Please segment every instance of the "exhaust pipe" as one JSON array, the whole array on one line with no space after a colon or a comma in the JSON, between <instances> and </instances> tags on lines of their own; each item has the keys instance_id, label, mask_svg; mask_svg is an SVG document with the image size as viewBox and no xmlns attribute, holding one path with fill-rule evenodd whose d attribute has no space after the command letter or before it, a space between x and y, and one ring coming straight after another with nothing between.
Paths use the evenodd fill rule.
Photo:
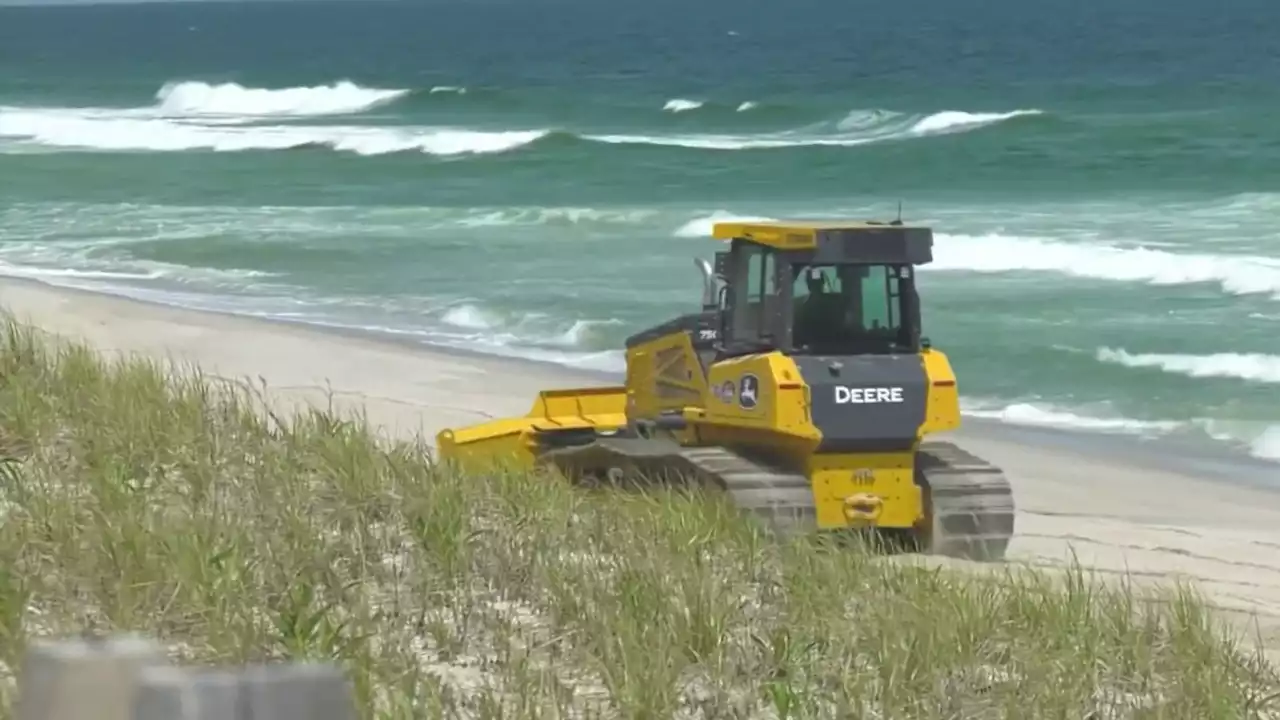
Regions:
<instances>
[{"instance_id":1,"label":"exhaust pipe","mask_svg":"<svg viewBox=\"0 0 1280 720\"><path fill-rule=\"evenodd\" d=\"M704 310L710 310L718 307L718 296L716 282L713 269L711 265L706 259L700 258L694 258L695 265L698 267L703 277L703 286L704 284L702 303Z\"/></svg>"}]
</instances>

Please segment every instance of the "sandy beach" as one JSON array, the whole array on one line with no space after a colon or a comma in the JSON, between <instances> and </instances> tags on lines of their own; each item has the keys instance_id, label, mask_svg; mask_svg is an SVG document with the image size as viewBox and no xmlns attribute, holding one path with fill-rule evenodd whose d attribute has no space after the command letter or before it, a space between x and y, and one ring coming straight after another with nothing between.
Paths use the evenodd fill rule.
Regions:
<instances>
[{"instance_id":1,"label":"sandy beach","mask_svg":"<svg viewBox=\"0 0 1280 720\"><path fill-rule=\"evenodd\" d=\"M84 340L107 353L137 353L199 365L210 375L264 380L272 403L282 406L333 401L342 409L364 408L370 420L392 434L421 432L431 437L440 428L471 423L488 417L525 412L540 388L606 384L610 378L536 363L426 349L406 343L271 322L169 308L22 281L0 280L0 304L21 319L51 332ZM1212 477L1189 468L1178 471L1176 461L1124 463L1111 454L1089 452L1086 443L1035 442L1034 437L987 423L965 428L955 440L1006 469L1019 507L1018 532L1010 550L1012 559L1047 565L1069 562L1072 552L1083 565L1109 573L1128 573L1139 579L1187 577L1239 621L1256 612L1264 641L1274 659L1280 649L1280 493Z\"/></svg>"}]
</instances>

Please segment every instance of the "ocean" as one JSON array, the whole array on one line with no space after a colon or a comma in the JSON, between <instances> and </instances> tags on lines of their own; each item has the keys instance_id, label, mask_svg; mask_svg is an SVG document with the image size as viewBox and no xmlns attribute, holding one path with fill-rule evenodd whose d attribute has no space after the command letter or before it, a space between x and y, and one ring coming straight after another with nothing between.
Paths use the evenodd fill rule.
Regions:
<instances>
[{"instance_id":1,"label":"ocean","mask_svg":"<svg viewBox=\"0 0 1280 720\"><path fill-rule=\"evenodd\" d=\"M953 359L968 415L1027 426L1158 437L1280 461L1280 334L1280 3L1246 0L1220 5L1158 0L845 3L813 0L677 3L670 0L447 0L325 3L298 1L0 7L0 274L182 306L383 333L406 340L608 371L621 369L621 340L640 328L698 307L701 284L691 258L712 255L711 223L726 218L852 217L928 223L936 233L935 262L920 272L927 336Z\"/></svg>"}]
</instances>

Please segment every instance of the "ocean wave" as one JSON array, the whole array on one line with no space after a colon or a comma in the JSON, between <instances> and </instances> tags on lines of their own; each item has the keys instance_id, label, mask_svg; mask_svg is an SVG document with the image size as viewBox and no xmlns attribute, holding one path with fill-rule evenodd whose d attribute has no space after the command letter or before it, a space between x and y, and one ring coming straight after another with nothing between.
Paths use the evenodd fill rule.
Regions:
<instances>
[{"instance_id":1,"label":"ocean wave","mask_svg":"<svg viewBox=\"0 0 1280 720\"><path fill-rule=\"evenodd\" d=\"M14 203L0 209L0 226L5 240L0 245L0 258L14 252L54 253L45 259L55 263L69 260L67 253L81 249L246 234L268 242L284 238L375 237L420 237L423 231L468 228L598 225L640 226L662 211L655 208L626 207L526 206L411 206L325 205L305 206L164 205L140 203L100 203L54 202L50 203Z\"/></svg>"},{"instance_id":2,"label":"ocean wave","mask_svg":"<svg viewBox=\"0 0 1280 720\"><path fill-rule=\"evenodd\" d=\"M328 85L291 87L274 89L246 87L235 83L212 84L199 81L172 81L164 84L155 94L155 104L141 107L50 107L0 106L0 120L6 119L11 126L38 119L52 123L88 122L150 121L188 126L205 126L246 125L272 119L291 120L357 114L391 103L411 93L408 89L366 88L345 80ZM20 136L26 133L18 129L14 134Z\"/></svg>"},{"instance_id":3,"label":"ocean wave","mask_svg":"<svg viewBox=\"0 0 1280 720\"><path fill-rule=\"evenodd\" d=\"M1280 460L1280 426L1255 422L1226 421L1210 418L1193 418L1186 420L1142 420L1105 412L1038 402L1017 402L1009 403L988 399L962 401L962 415L996 421L1008 425L1082 432L1138 436L1147 438L1166 437L1178 434L1198 436L1224 444L1262 460Z\"/></svg>"},{"instance_id":4,"label":"ocean wave","mask_svg":"<svg viewBox=\"0 0 1280 720\"><path fill-rule=\"evenodd\" d=\"M1197 419L1189 422L1213 440L1229 445L1244 451L1252 457L1265 460L1280 461L1280 425L1264 421L1253 420L1247 421L1211 419Z\"/></svg>"},{"instance_id":5,"label":"ocean wave","mask_svg":"<svg viewBox=\"0 0 1280 720\"><path fill-rule=\"evenodd\" d=\"M622 322L612 317L575 317L488 304L476 299L433 299L422 313L416 308L382 308L383 299L371 298L366 306L353 298L308 298L308 290L268 285L272 274L251 270L205 268L127 259L119 256L95 257L81 251L114 241L108 238L80 241L77 251L61 246L53 258L40 255L47 248L36 242L9 246L0 255L0 274L37 279L55 285L81 288L181 306L401 335L426 343L513 358L537 360L578 369L619 373L625 369L623 355L616 345ZM1013 425L1077 431L1156 436L1190 432L1216 439L1263 459L1280 460L1280 425L1232 424L1200 419L1182 420L1134 419L1096 408L1068 407L1042 402L982 401L965 403L964 415ZM1115 356L1141 364L1159 361L1160 368L1199 374L1247 377L1274 382L1276 376L1264 374L1264 356L1257 365L1222 363L1193 364L1215 357L1137 355L1114 349ZM399 317L403 324L393 328L349 319L370 310L389 319ZM573 217L575 208L565 213L528 211L526 216L503 219L518 222L545 222L547 217ZM485 216L474 209L449 209L451 219ZM307 212L342 216L333 209L315 208ZM626 223L625 214L610 218ZM731 219L729 213L721 213L719 219ZM264 207L247 211L268 213ZM155 286L155 280L171 281Z\"/></svg>"},{"instance_id":6,"label":"ocean wave","mask_svg":"<svg viewBox=\"0 0 1280 720\"><path fill-rule=\"evenodd\" d=\"M1074 410L1054 405L1022 402L1004 404L988 400L964 402L963 415L999 421L1008 424L1069 430L1147 435L1168 433L1184 427L1186 423L1169 420L1140 420L1118 416L1109 416L1098 414L1083 414Z\"/></svg>"},{"instance_id":7,"label":"ocean wave","mask_svg":"<svg viewBox=\"0 0 1280 720\"><path fill-rule=\"evenodd\" d=\"M543 312L495 308L479 302L424 298L424 305L412 304L408 311L387 298L320 297L307 288L277 283L275 273L247 269L196 267L148 260L94 256L91 252L112 241L88 240L57 248L26 242L0 247L0 275L33 280L53 286L91 291L173 306L330 327L378 332L413 338L426 343L517 359L536 360L584 370L623 372L623 353L612 346L610 329L622 324L617 318L567 318ZM350 316L370 313L400 322L395 325L350 321Z\"/></svg>"},{"instance_id":8,"label":"ocean wave","mask_svg":"<svg viewBox=\"0 0 1280 720\"><path fill-rule=\"evenodd\" d=\"M632 225L641 223L659 212L652 209L619 209L615 210L571 207L507 207L503 208L470 208L454 211L456 217L451 224L462 227L506 227L536 225L575 225L587 223Z\"/></svg>"},{"instance_id":9,"label":"ocean wave","mask_svg":"<svg viewBox=\"0 0 1280 720\"><path fill-rule=\"evenodd\" d=\"M46 281L56 284L59 280L122 282L131 283L164 280L185 284L200 284L208 289L227 288L242 288L248 280L273 277L272 273L246 269L224 269L184 265L157 261L131 260L99 264L88 262L79 267L58 266L28 262L10 262L11 253L5 253L7 259L0 260L0 276Z\"/></svg>"},{"instance_id":10,"label":"ocean wave","mask_svg":"<svg viewBox=\"0 0 1280 720\"><path fill-rule=\"evenodd\" d=\"M913 115L884 111L855 111L836 123L821 123L801 128L772 133L647 135L635 134L585 134L580 136L587 140L611 144L664 146L723 151L812 147L849 147L893 140L903 140L971 131L1024 116L1041 115L1043 110L1027 109L1000 113L972 113L957 111L947 111L926 115Z\"/></svg>"},{"instance_id":11,"label":"ocean wave","mask_svg":"<svg viewBox=\"0 0 1280 720\"><path fill-rule=\"evenodd\" d=\"M1272 425L1251 443L1251 454L1259 458L1280 461L1280 425Z\"/></svg>"},{"instance_id":12,"label":"ocean wave","mask_svg":"<svg viewBox=\"0 0 1280 720\"><path fill-rule=\"evenodd\" d=\"M666 102L662 109L667 112L677 113L686 112L698 109L704 106L704 101L693 100L681 98L674 98Z\"/></svg>"},{"instance_id":13,"label":"ocean wave","mask_svg":"<svg viewBox=\"0 0 1280 720\"><path fill-rule=\"evenodd\" d=\"M924 135L963 131L1003 122L1021 117L1040 115L1044 112L1035 108L996 113L973 113L961 111L944 111L929 115L913 123L911 129L916 134Z\"/></svg>"},{"instance_id":14,"label":"ocean wave","mask_svg":"<svg viewBox=\"0 0 1280 720\"><path fill-rule=\"evenodd\" d=\"M614 318L564 318L542 312L495 308L473 300L448 302L425 315L421 327L395 328L358 326L363 329L415 336L427 343L518 359L548 362L571 368L618 373L625 371L624 353L611 347L606 334L609 328L619 326L621 321Z\"/></svg>"},{"instance_id":15,"label":"ocean wave","mask_svg":"<svg viewBox=\"0 0 1280 720\"><path fill-rule=\"evenodd\" d=\"M390 103L410 93L407 89L364 88L346 79L329 85L295 87L275 89L246 87L235 83L210 84L198 81L179 81L166 83L156 94L158 116L169 117L231 116L236 117L309 117L357 113Z\"/></svg>"},{"instance_id":16,"label":"ocean wave","mask_svg":"<svg viewBox=\"0 0 1280 720\"><path fill-rule=\"evenodd\" d=\"M402 97L408 90L369 89L350 84L270 90L184 81L161 88L158 106L141 108L76 108L0 107L0 137L44 148L98 151L169 152L200 150L228 152L323 148L366 156L415 151L435 155L484 154L517 150L552 135L573 140L614 145L642 145L714 150L742 150L829 146L847 146L965 132L1041 111L1021 110L1004 113L969 113L950 111L920 117L882 111L856 111L833 123L822 123L776 132L733 134L604 134L547 127L494 130L428 126L344 125L308 125L295 122L310 117L357 113ZM262 124L270 119L289 120L288 124ZM745 103L737 108L739 112L749 109Z\"/></svg>"},{"instance_id":17,"label":"ocean wave","mask_svg":"<svg viewBox=\"0 0 1280 720\"><path fill-rule=\"evenodd\" d=\"M741 215L723 211L716 211L708 215L695 218L685 223L674 230L673 235L677 237L691 238L700 237L710 237L716 223L729 222L770 222L776 219L763 216Z\"/></svg>"},{"instance_id":18,"label":"ocean wave","mask_svg":"<svg viewBox=\"0 0 1280 720\"><path fill-rule=\"evenodd\" d=\"M1091 279L1166 285L1215 284L1226 293L1237 295L1268 294L1280 300L1280 259L1238 254L1181 253L1140 247L1124 247L1092 242L1070 242L1046 238L996 234L976 235L935 233L934 260L921 271L956 271L983 273L1048 272ZM710 237L714 223L737 221L773 221L773 217L742 215L720 210L689 220L672 231L676 237Z\"/></svg>"},{"instance_id":19,"label":"ocean wave","mask_svg":"<svg viewBox=\"0 0 1280 720\"><path fill-rule=\"evenodd\" d=\"M995 273L1022 272L1052 272L1083 278L1165 285L1214 284L1227 293L1235 295L1270 294L1280 299L1280 264L1273 258L1227 254L1179 253L1140 247L1129 248L1099 243L1067 242L1044 238L1008 236L998 234L974 235L940 233L935 237L934 262L923 269Z\"/></svg>"},{"instance_id":20,"label":"ocean wave","mask_svg":"<svg viewBox=\"0 0 1280 720\"><path fill-rule=\"evenodd\" d=\"M616 319L578 319L567 322L539 312L502 312L473 303L463 303L450 306L439 317L445 325L462 330L486 332L485 337L476 339L507 345L522 344L534 347L551 347L586 350L600 343L599 333L603 328L620 325L620 321Z\"/></svg>"},{"instance_id":21,"label":"ocean wave","mask_svg":"<svg viewBox=\"0 0 1280 720\"><path fill-rule=\"evenodd\" d=\"M314 126L294 125L266 126L258 125L203 125L160 119L108 118L71 111L0 109L0 137L14 138L51 147L88 149L100 151L141 151L164 152L201 150L223 152L324 148L367 156L413 151L442 156L500 153L531 144L550 133L545 129L486 131L451 128L318 125Z\"/></svg>"},{"instance_id":22,"label":"ocean wave","mask_svg":"<svg viewBox=\"0 0 1280 720\"><path fill-rule=\"evenodd\" d=\"M1161 370L1167 373L1183 375L1195 378L1229 378L1266 383L1280 383L1280 356L1255 353L1219 353L1203 355L1144 353L1130 353L1126 350L1103 347L1096 351L1098 361L1117 364L1132 368L1152 368Z\"/></svg>"},{"instance_id":23,"label":"ocean wave","mask_svg":"<svg viewBox=\"0 0 1280 720\"><path fill-rule=\"evenodd\" d=\"M673 98L665 102L662 109L664 112L677 113L683 113L705 108L709 106L708 101L682 98ZM749 100L740 102L734 107L734 112L741 113L750 111L759 107L759 102Z\"/></svg>"}]
</instances>

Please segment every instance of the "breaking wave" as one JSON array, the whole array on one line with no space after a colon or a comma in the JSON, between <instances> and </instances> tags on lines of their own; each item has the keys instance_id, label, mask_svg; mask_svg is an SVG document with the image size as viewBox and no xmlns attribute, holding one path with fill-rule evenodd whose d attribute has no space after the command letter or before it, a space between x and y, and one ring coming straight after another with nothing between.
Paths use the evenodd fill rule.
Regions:
<instances>
[{"instance_id":1,"label":"breaking wave","mask_svg":"<svg viewBox=\"0 0 1280 720\"><path fill-rule=\"evenodd\" d=\"M1251 452L1255 457L1280 461L1280 425L1274 425L1267 428L1251 445Z\"/></svg>"},{"instance_id":2,"label":"breaking wave","mask_svg":"<svg viewBox=\"0 0 1280 720\"><path fill-rule=\"evenodd\" d=\"M1008 425L1081 432L1138 436L1148 438L1165 437L1179 434L1197 436L1238 448L1253 457L1264 460L1280 460L1280 425L1260 425L1255 422L1224 422L1208 418L1194 418L1186 420L1142 420L1100 412L1096 413L1044 403L1016 402L1007 404L992 400L962 402L962 415L996 421Z\"/></svg>"},{"instance_id":3,"label":"breaking wave","mask_svg":"<svg viewBox=\"0 0 1280 720\"><path fill-rule=\"evenodd\" d=\"M675 98L667 101L664 105L663 110L667 112L677 113L700 109L705 103L702 101L692 100L680 98Z\"/></svg>"},{"instance_id":4,"label":"breaking wave","mask_svg":"<svg viewBox=\"0 0 1280 720\"><path fill-rule=\"evenodd\" d=\"M901 140L970 131L1020 117L1043 114L1041 110L1026 109L1000 113L972 113L957 111L947 111L926 115L914 115L885 111L855 111L836 123L820 123L797 129L770 133L646 135L636 134L584 134L583 139L611 144L650 145L721 151L833 146L846 147L893 140Z\"/></svg>"},{"instance_id":5,"label":"breaking wave","mask_svg":"<svg viewBox=\"0 0 1280 720\"><path fill-rule=\"evenodd\" d=\"M271 117L275 116L306 117L358 113L392 102L410 93L407 89L364 88L347 79L329 85L296 87L280 89L248 88L235 83L212 84L196 81L167 82L156 94L157 103L156 114L171 117L229 116L236 117Z\"/></svg>"},{"instance_id":6,"label":"breaking wave","mask_svg":"<svg viewBox=\"0 0 1280 720\"><path fill-rule=\"evenodd\" d=\"M996 402L964 403L963 415L999 421L1008 424L1059 429L1146 435L1169 433L1183 427L1184 423L1173 421L1140 420L1123 417L1081 414L1072 410L1052 405L1021 402L1002 405Z\"/></svg>"},{"instance_id":7,"label":"breaking wave","mask_svg":"<svg viewBox=\"0 0 1280 720\"><path fill-rule=\"evenodd\" d=\"M552 363L566 367L600 372L621 373L626 371L622 351L612 349L607 339L608 328L622 324L618 319L568 319L541 312L501 310L473 302L454 302L426 314L427 324L413 327L375 327L337 323L323 319L307 319L314 324L342 326L412 337L434 345L476 351L503 357Z\"/></svg>"},{"instance_id":8,"label":"breaking wave","mask_svg":"<svg viewBox=\"0 0 1280 720\"><path fill-rule=\"evenodd\" d=\"M683 98L674 98L667 101L662 108L664 112L677 113L683 113L708 107L707 101L687 99ZM759 103L755 101L743 101L738 103L734 106L734 112L741 113L749 111L758 107Z\"/></svg>"},{"instance_id":9,"label":"breaking wave","mask_svg":"<svg viewBox=\"0 0 1280 720\"><path fill-rule=\"evenodd\" d=\"M721 222L768 222L776 219L763 216L740 215L723 211L717 211L707 216L696 218L685 223L672 232L674 236L687 238L708 237L712 234L714 225Z\"/></svg>"},{"instance_id":10,"label":"breaking wave","mask_svg":"<svg viewBox=\"0 0 1280 720\"><path fill-rule=\"evenodd\" d=\"M1185 285L1210 283L1233 295L1269 294L1280 300L1280 259L1247 255L1182 253L1139 247L1130 248L1098 243L1070 242L1045 238L1010 236L997 234L977 235L936 233L933 261L923 271L959 271L983 273L1050 272L1091 279L1145 283L1153 285ZM709 237L714 223L730 221L771 221L772 217L739 215L722 210L689 221L672 231L676 237Z\"/></svg>"},{"instance_id":11,"label":"breaking wave","mask_svg":"<svg viewBox=\"0 0 1280 720\"><path fill-rule=\"evenodd\" d=\"M1117 364L1133 368L1155 368L1167 373L1183 375L1195 378L1231 378L1264 383L1280 383L1280 356L1252 353L1221 353L1202 355L1144 353L1130 353L1124 350L1103 347L1097 350L1096 356L1099 361Z\"/></svg>"},{"instance_id":12,"label":"breaking wave","mask_svg":"<svg viewBox=\"0 0 1280 720\"><path fill-rule=\"evenodd\" d=\"M304 124L305 119L359 114L394 102L412 93L407 89L367 88L345 80L333 84L275 89L245 87L235 83L212 84L199 81L167 82L155 95L155 105L135 108L86 107L0 107L0 138L45 148L98 151L171 152L199 150L229 152L322 148L366 156L415 151L435 155L480 154L504 152L522 148L550 135L609 145L645 145L710 150L736 150L857 145L969 131L1040 111L1020 110L1002 113L940 112L926 116L882 111L856 111L839 120L774 132L662 134L612 134L552 127L478 129L425 125ZM668 101L663 110L678 113L703 108L704 101L677 98ZM435 86L428 93L466 93L464 86ZM739 114L757 106L753 100L736 105Z\"/></svg>"},{"instance_id":13,"label":"breaking wave","mask_svg":"<svg viewBox=\"0 0 1280 720\"><path fill-rule=\"evenodd\" d=\"M938 234L933 261L929 269L997 273L1028 271L1046 271L1093 279L1147 283L1153 285L1217 284L1226 293L1238 295L1261 294L1280 295L1280 261L1272 258L1245 255L1182 253L1138 247L1123 247L1098 243L1066 242L1043 238L997 235L972 235Z\"/></svg>"},{"instance_id":14,"label":"breaking wave","mask_svg":"<svg viewBox=\"0 0 1280 720\"><path fill-rule=\"evenodd\" d=\"M523 344L534 346L587 350L600 343L600 329L621 324L619 320L575 320L566 322L538 312L502 312L471 303L462 303L450 306L441 316L441 321L446 325L462 331L482 331L486 333L485 341L504 345Z\"/></svg>"},{"instance_id":15,"label":"breaking wave","mask_svg":"<svg viewBox=\"0 0 1280 720\"><path fill-rule=\"evenodd\" d=\"M224 152L324 148L367 156L412 151L441 156L500 153L527 145L547 135L547 130L480 131L454 128L353 126L347 125L292 125L266 126L193 124L157 118L106 118L73 111L0 109L0 137L18 138L41 145L62 148L84 148L102 151L144 151L163 152L203 150Z\"/></svg>"},{"instance_id":16,"label":"breaking wave","mask_svg":"<svg viewBox=\"0 0 1280 720\"><path fill-rule=\"evenodd\" d=\"M539 311L513 301L495 302L480 298L429 296L389 299L378 296L325 295L311 288L293 285L290 277L253 270L190 267L130 257L128 244L191 240L227 233L232 223L243 223L288 245L298 238L343 238L371 232L385 238L420 237L424 231L472 226L488 227L590 224L629 225L644 222L654 209L553 207L277 208L242 208L143 206L78 206L74 204L10 208L1 214L13 240L0 250L0 273L175 305L392 334L429 344L554 363L567 367L618 374L625 368L618 346L628 330L600 304L576 311ZM1127 417L1102 404L1085 406L1010 399L964 404L965 417L988 419L1013 426L1148 436L1191 436L1219 441L1259 458L1280 461L1280 426L1267 427L1266 423ZM1097 352L1102 358L1201 376L1216 375L1277 382L1276 359L1265 356L1190 356L1139 354L1103 348ZM748 218L722 211L689 220L675 230L683 236L706 234L712 221Z\"/></svg>"},{"instance_id":17,"label":"breaking wave","mask_svg":"<svg viewBox=\"0 0 1280 720\"><path fill-rule=\"evenodd\" d=\"M414 151L440 156L498 153L524 146L550 133L543 129L484 131L461 128L346 125L258 124L266 120L292 120L361 113L393 102L411 93L408 89L367 88L345 80L333 84L276 89L250 88L234 83L211 84L197 81L170 82L157 91L155 106L136 108L78 108L0 107L0 138L16 139L44 147L106 151L141 151L164 152L203 150L224 152L324 148L367 156ZM464 93L466 88L438 86L430 92Z\"/></svg>"}]
</instances>

